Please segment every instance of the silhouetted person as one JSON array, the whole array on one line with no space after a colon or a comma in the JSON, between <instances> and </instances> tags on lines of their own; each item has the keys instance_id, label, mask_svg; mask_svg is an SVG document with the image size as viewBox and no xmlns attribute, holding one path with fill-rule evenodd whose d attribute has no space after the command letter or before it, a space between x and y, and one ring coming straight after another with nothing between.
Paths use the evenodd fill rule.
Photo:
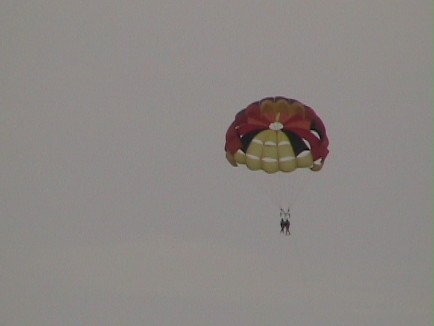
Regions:
<instances>
[{"instance_id":1,"label":"silhouetted person","mask_svg":"<svg viewBox=\"0 0 434 326\"><path fill-rule=\"evenodd\" d=\"M285 220L284 225L285 223L286 235L290 235L290 230L289 232L290 224L289 218Z\"/></svg>"}]
</instances>

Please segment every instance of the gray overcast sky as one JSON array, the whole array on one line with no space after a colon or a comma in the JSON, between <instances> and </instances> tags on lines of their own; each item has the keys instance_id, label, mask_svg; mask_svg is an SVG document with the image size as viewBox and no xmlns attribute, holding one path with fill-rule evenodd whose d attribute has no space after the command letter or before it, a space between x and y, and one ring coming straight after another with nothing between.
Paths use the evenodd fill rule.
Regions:
<instances>
[{"instance_id":1,"label":"gray overcast sky","mask_svg":"<svg viewBox=\"0 0 434 326\"><path fill-rule=\"evenodd\" d=\"M377 325L386 326L431 325L432 257L432 18L431 1L378 0L362 1L327 0L265 1L26 1L2 0L0 6L1 67L0 84L0 185L0 324L41 326L76 325ZM224 135L236 112L255 100L275 94L295 98L314 108L328 127L330 154L322 171L315 175L292 209L292 237L279 236L278 209L224 160Z\"/></svg>"}]
</instances>

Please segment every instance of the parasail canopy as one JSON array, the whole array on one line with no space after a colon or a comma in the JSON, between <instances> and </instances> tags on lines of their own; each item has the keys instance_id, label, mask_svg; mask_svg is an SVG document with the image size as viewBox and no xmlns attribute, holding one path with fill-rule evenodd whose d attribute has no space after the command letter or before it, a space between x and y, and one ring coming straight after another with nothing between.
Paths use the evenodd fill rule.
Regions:
<instances>
[{"instance_id":1,"label":"parasail canopy","mask_svg":"<svg viewBox=\"0 0 434 326\"><path fill-rule=\"evenodd\" d=\"M244 165L251 170L261 170L271 174L278 172L289 173L297 169L306 168L315 171L320 171L328 154L328 140L324 124L312 108L296 100L283 97L269 97L252 103L236 114L235 119L227 129L225 149L227 159L232 166Z\"/></svg>"}]
</instances>

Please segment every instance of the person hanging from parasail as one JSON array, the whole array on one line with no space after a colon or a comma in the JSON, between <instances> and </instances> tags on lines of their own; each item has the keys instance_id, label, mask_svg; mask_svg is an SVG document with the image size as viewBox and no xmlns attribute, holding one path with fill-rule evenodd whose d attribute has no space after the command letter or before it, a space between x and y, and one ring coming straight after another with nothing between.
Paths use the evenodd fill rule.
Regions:
<instances>
[{"instance_id":1,"label":"person hanging from parasail","mask_svg":"<svg viewBox=\"0 0 434 326\"><path fill-rule=\"evenodd\" d=\"M281 233L284 233L284 229L286 235L290 235L290 229L289 231L290 225L290 212L289 207L285 212L281 207L280 211L281 223L280 221L281 229Z\"/></svg>"}]
</instances>

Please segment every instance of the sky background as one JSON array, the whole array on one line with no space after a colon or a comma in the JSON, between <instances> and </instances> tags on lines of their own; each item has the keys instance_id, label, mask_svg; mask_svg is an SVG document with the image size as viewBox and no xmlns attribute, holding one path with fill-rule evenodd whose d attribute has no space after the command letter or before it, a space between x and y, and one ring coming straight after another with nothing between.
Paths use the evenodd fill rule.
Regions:
<instances>
[{"instance_id":1,"label":"sky background","mask_svg":"<svg viewBox=\"0 0 434 326\"><path fill-rule=\"evenodd\" d=\"M0 150L0 324L13 326L138 325L374 325L385 326L432 325L432 2L427 0L313 1L124 1L2 0L0 4ZM292 233L289 238L279 234L279 211L257 186L245 179L242 169L229 166L224 153L225 132L236 112L257 99L278 95L295 98L314 108L327 127L331 151L322 171L313 176L292 208Z\"/></svg>"}]
</instances>

